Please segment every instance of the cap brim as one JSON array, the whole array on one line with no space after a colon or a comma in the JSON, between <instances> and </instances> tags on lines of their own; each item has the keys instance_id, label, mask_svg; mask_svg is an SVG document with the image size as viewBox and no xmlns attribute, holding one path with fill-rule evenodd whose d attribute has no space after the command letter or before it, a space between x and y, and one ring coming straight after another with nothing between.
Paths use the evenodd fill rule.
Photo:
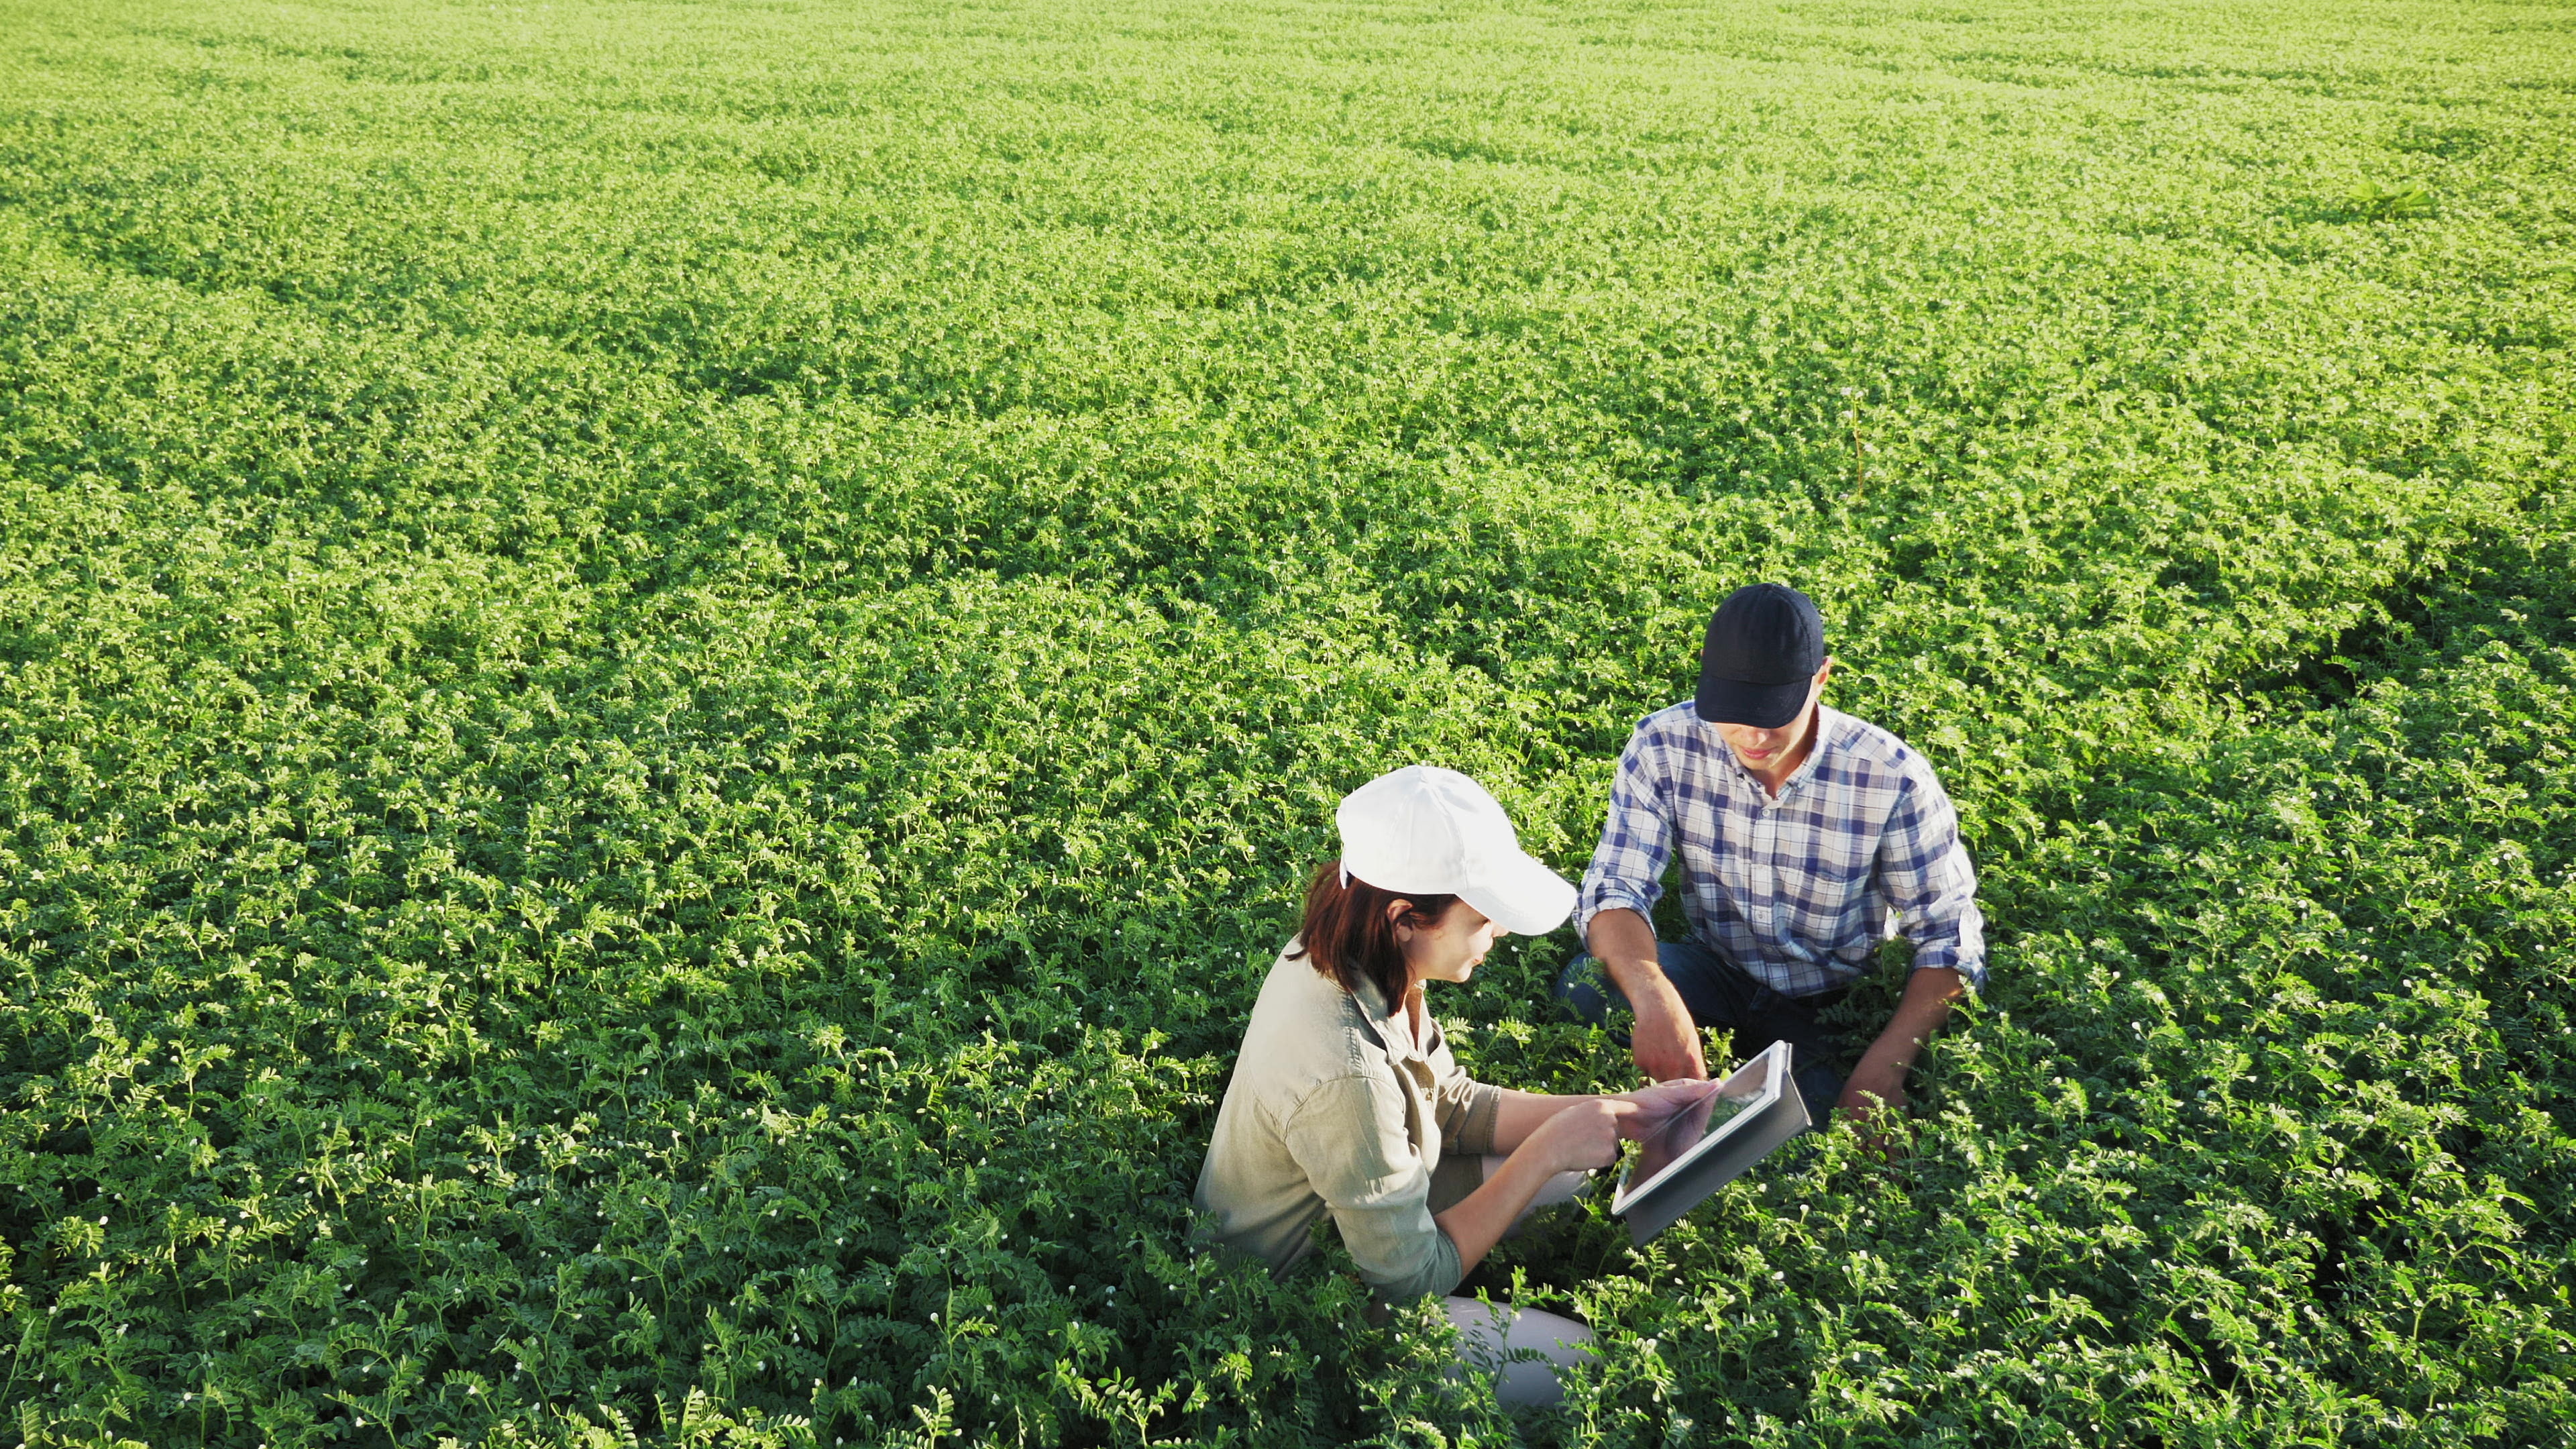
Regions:
<instances>
[{"instance_id":1,"label":"cap brim","mask_svg":"<svg viewBox=\"0 0 2576 1449\"><path fill-rule=\"evenodd\" d=\"M1533 857L1515 851L1492 867L1490 877L1474 888L1458 891L1459 896L1508 932L1535 937L1553 931L1569 917L1576 902L1576 888Z\"/></svg>"},{"instance_id":2,"label":"cap brim","mask_svg":"<svg viewBox=\"0 0 2576 1449\"><path fill-rule=\"evenodd\" d=\"M1734 724L1763 729L1778 729L1796 720L1805 703L1813 681L1803 678L1783 684L1759 684L1702 676L1694 701L1697 717L1711 724Z\"/></svg>"}]
</instances>

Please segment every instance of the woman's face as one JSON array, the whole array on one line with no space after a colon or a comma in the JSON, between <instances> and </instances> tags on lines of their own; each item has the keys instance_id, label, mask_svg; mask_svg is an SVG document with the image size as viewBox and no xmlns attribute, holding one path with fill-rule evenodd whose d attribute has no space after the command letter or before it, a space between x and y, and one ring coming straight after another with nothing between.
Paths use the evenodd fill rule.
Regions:
<instances>
[{"instance_id":1,"label":"woman's face","mask_svg":"<svg viewBox=\"0 0 2576 1449\"><path fill-rule=\"evenodd\" d=\"M1458 901L1429 929L1407 926L1399 915L1395 922L1395 934L1405 954L1413 981L1440 980L1464 983L1481 963L1494 940L1509 933L1464 901ZM1399 912L1409 908L1409 903L1399 903L1391 908Z\"/></svg>"}]
</instances>

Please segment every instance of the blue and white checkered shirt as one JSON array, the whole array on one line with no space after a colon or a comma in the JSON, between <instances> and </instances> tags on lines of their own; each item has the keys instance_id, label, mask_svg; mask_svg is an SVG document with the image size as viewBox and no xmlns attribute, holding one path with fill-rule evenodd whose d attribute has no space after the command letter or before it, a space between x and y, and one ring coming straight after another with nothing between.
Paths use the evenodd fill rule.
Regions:
<instances>
[{"instance_id":1,"label":"blue and white checkered shirt","mask_svg":"<svg viewBox=\"0 0 2576 1449\"><path fill-rule=\"evenodd\" d=\"M1913 968L1951 967L1981 991L1985 981L1985 949L1973 869L1959 838L1955 809L1926 761L1889 732L1820 704L1816 747L1774 800L1686 700L1642 719L1621 758L1601 839L1582 886L1575 917L1580 931L1603 909L1626 907L1650 918L1677 836L1686 914L1696 936L1758 981L1792 998L1848 985L1869 970L1876 944L1900 933L1915 945Z\"/></svg>"}]
</instances>

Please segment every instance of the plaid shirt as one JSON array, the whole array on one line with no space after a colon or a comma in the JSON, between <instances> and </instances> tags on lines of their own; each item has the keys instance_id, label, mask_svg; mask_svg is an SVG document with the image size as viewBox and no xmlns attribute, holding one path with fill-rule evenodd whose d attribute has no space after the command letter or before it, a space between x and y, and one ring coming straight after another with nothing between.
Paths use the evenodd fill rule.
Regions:
<instances>
[{"instance_id":1,"label":"plaid shirt","mask_svg":"<svg viewBox=\"0 0 2576 1449\"><path fill-rule=\"evenodd\" d=\"M1601 839L1583 883L1575 917L1580 931L1603 909L1625 907L1650 918L1678 835L1685 909L1695 936L1758 981L1790 997L1845 987L1867 972L1877 943L1901 933L1915 945L1913 968L1953 967L1980 991L1986 980L1982 917L1974 901L1975 875L1958 835L1955 809L1927 763L1888 731L1819 705L1818 739L1810 756L1774 800L1687 700L1642 719L1621 758Z\"/></svg>"}]
</instances>

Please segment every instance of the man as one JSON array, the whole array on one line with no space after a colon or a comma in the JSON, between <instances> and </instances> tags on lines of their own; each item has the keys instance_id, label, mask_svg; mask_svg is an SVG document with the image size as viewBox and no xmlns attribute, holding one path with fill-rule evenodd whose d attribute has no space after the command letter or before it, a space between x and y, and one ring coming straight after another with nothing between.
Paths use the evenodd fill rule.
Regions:
<instances>
[{"instance_id":1,"label":"man","mask_svg":"<svg viewBox=\"0 0 2576 1449\"><path fill-rule=\"evenodd\" d=\"M1699 1026L1731 1028L1739 1056L1786 1039L1801 1092L1819 1124L1830 1105L1861 1116L1904 1106L1904 1083L1919 1048L1970 986L1983 989L1985 952L1973 870L1959 839L1954 808L1927 763L1890 733L1820 704L1832 667L1816 606L1798 590L1767 582L1739 589L1717 609L1707 629L1697 696L1644 718L1622 755L1601 840L1582 886L1575 917L1589 949L1560 976L1556 994L1580 1016L1599 1023L1615 995L1634 1009L1633 1056L1649 1080L1706 1076ZM1843 1043L1817 1018L1870 968L1878 943L1900 933L1915 949L1902 1001L1844 1082L1834 1068ZM1676 844L1689 940L1659 943L1650 917Z\"/></svg>"}]
</instances>

